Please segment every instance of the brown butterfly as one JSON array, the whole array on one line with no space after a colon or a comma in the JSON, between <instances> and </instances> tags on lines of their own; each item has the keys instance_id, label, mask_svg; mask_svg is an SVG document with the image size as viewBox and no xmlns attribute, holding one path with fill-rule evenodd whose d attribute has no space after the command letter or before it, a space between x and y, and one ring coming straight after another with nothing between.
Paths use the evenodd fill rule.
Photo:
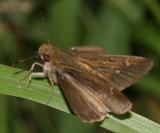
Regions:
<instances>
[{"instance_id":1,"label":"brown butterfly","mask_svg":"<svg viewBox=\"0 0 160 133\"><path fill-rule=\"evenodd\" d=\"M123 114L131 110L132 104L127 97L123 95L121 91L127 87L133 84L149 71L153 65L152 61L143 57L134 56L116 55L111 55L107 53L104 49L97 47L88 46L84 47L74 47L70 49L64 50L59 49L50 44L44 44L39 47L38 53L39 57L44 61L44 65L37 62L33 63L29 73L29 80L31 81L32 76L44 78L47 77L52 85L59 84L68 102L71 109L82 121L90 123L101 121L106 117L109 112L117 114ZM43 72L36 73L32 72L35 65L43 67Z\"/></svg>"}]
</instances>

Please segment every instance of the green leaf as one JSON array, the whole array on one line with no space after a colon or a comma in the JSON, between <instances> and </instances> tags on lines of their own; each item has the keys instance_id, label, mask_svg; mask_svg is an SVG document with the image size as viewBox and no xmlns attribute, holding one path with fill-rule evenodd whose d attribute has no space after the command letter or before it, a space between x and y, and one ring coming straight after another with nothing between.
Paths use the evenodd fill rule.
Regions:
<instances>
[{"instance_id":1,"label":"green leaf","mask_svg":"<svg viewBox=\"0 0 160 133\"><path fill-rule=\"evenodd\" d=\"M70 117L73 117L72 116L62 95L61 91L60 91L58 86L55 86L53 92L53 97L49 104L46 104L50 95L51 91L51 87L48 82L47 80L39 80L33 79L31 84L27 89L28 80L23 80L27 73L19 69L2 65L0 65L0 94L2 94L19 97L33 101L44 104L47 106L49 106L65 112L70 113ZM117 116L109 115L109 117L104 120L103 123L102 123L98 125L102 127L108 129L113 132L133 133L137 132L142 133L156 133L160 132L160 125L152 121L132 112L130 112L125 115L121 116Z\"/></svg>"}]
</instances>

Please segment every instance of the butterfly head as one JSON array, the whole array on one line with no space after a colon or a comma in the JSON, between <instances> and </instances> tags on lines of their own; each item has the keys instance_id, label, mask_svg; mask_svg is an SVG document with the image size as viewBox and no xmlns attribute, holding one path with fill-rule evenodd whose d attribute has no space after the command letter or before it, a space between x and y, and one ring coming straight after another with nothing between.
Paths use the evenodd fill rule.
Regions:
<instances>
[{"instance_id":1,"label":"butterfly head","mask_svg":"<svg viewBox=\"0 0 160 133\"><path fill-rule=\"evenodd\" d=\"M55 51L55 49L52 44L42 44L39 49L38 52L38 54L43 61L48 62L52 59L51 58Z\"/></svg>"}]
</instances>

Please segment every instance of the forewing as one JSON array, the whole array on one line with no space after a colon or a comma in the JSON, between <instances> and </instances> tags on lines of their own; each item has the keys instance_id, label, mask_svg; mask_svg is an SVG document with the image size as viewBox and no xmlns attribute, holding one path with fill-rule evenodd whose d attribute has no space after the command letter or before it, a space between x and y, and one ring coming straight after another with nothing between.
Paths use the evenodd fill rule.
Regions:
<instances>
[{"instance_id":1,"label":"forewing","mask_svg":"<svg viewBox=\"0 0 160 133\"><path fill-rule=\"evenodd\" d=\"M86 56L90 54L91 55L96 55L94 54L102 55L106 55L107 53L105 50L105 49L99 47L93 46L78 46L80 47L76 46L78 47L73 47L69 49L68 48L68 52L70 52L74 53L78 56L79 55L85 55Z\"/></svg>"},{"instance_id":2,"label":"forewing","mask_svg":"<svg viewBox=\"0 0 160 133\"><path fill-rule=\"evenodd\" d=\"M143 57L134 56L108 55L104 55L88 56L84 56L86 55L79 57L76 60L77 63L87 71L93 73L94 75L99 77L107 82L108 82L115 88L119 89L120 91L133 84L143 76L152 68L153 64L153 62Z\"/></svg>"},{"instance_id":3,"label":"forewing","mask_svg":"<svg viewBox=\"0 0 160 133\"><path fill-rule=\"evenodd\" d=\"M62 71L58 73L58 81L70 106L74 113L85 122L93 122L102 121L106 116L108 112L112 112L117 114L121 114L125 113L131 109L132 105L128 99L119 91L108 84L99 78L95 77L92 75L88 73L78 72L80 71L71 70L67 69Z\"/></svg>"}]
</instances>

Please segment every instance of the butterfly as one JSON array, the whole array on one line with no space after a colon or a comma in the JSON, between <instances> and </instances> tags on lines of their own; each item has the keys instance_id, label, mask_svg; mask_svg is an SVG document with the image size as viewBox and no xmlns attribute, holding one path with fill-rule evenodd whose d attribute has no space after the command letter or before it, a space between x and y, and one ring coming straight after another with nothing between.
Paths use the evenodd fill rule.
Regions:
<instances>
[{"instance_id":1,"label":"butterfly","mask_svg":"<svg viewBox=\"0 0 160 133\"><path fill-rule=\"evenodd\" d=\"M106 118L109 113L119 114L120 115L130 111L132 107L132 103L128 99L122 92L123 90L136 82L146 74L151 69L153 65L153 61L146 58L137 56L119 55L112 55L108 53L102 48L91 46L73 47L69 49L63 50L57 48L51 44L43 44L39 47L38 54L43 62L43 65L38 62L33 63L29 72L29 81L34 77L48 78L51 84L52 85L56 84L60 85L60 87L73 113L77 115L82 121L89 123L98 122L102 121ZM43 72L33 72L35 65L37 65L43 68Z\"/></svg>"}]
</instances>

